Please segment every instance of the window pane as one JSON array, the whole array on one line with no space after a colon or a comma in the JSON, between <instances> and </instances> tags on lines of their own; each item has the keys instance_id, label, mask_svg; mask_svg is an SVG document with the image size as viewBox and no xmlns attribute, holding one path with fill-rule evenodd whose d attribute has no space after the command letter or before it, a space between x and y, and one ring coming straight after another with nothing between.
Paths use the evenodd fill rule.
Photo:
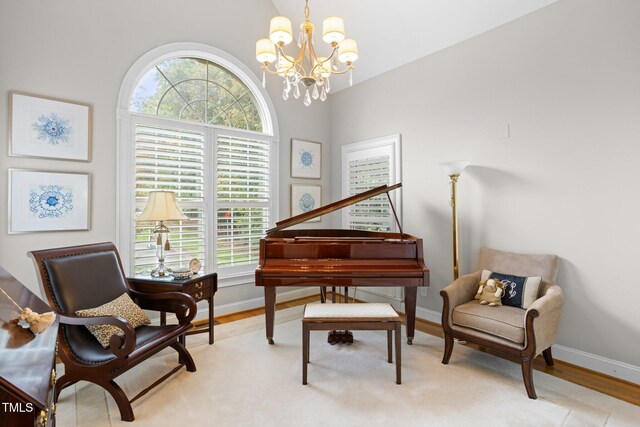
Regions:
<instances>
[{"instance_id":1,"label":"window pane","mask_svg":"<svg viewBox=\"0 0 640 427\"><path fill-rule=\"evenodd\" d=\"M256 101L248 87L240 79L223 67L206 60L195 58L178 58L165 61L152 68L140 80L135 90L130 107L131 111L201 123L218 125L261 132L263 127Z\"/></svg>"},{"instance_id":2,"label":"window pane","mask_svg":"<svg viewBox=\"0 0 640 427\"><path fill-rule=\"evenodd\" d=\"M269 142L246 138L220 136L217 140L217 173L218 201L231 202L269 202Z\"/></svg>"},{"instance_id":3,"label":"window pane","mask_svg":"<svg viewBox=\"0 0 640 427\"><path fill-rule=\"evenodd\" d=\"M269 174L269 142L255 139L220 135L217 139L217 201L231 205L231 207L218 209L217 214L218 233L217 244L218 249L217 260L219 268L256 263L258 259L259 241L268 227L268 209L264 207L245 207L247 203L267 205L270 197Z\"/></svg>"},{"instance_id":4,"label":"window pane","mask_svg":"<svg viewBox=\"0 0 640 427\"><path fill-rule=\"evenodd\" d=\"M257 263L259 258L259 242L268 227L268 208L236 208L218 208L217 213L218 234L217 245L217 260L218 268Z\"/></svg>"},{"instance_id":5,"label":"window pane","mask_svg":"<svg viewBox=\"0 0 640 427\"><path fill-rule=\"evenodd\" d=\"M388 185L390 172L390 160L388 156L378 156L348 161L349 175L349 190L351 196L382 185ZM386 194L383 194L349 207L348 214L350 228L354 229L370 231L390 231L391 227L392 214Z\"/></svg>"},{"instance_id":6,"label":"window pane","mask_svg":"<svg viewBox=\"0 0 640 427\"><path fill-rule=\"evenodd\" d=\"M142 210L147 200L149 191L160 189L174 191L179 206L190 220L167 224L170 230L169 240L172 248L167 252L165 263L170 267L185 267L190 259L196 257L204 262L206 241L204 215L204 135L199 133L142 125L137 125L135 137L136 146L135 159L136 202L138 212ZM135 259L136 273L148 272L157 264L156 249L156 236L153 232L155 224L145 223L136 223L135 232Z\"/></svg>"}]
</instances>

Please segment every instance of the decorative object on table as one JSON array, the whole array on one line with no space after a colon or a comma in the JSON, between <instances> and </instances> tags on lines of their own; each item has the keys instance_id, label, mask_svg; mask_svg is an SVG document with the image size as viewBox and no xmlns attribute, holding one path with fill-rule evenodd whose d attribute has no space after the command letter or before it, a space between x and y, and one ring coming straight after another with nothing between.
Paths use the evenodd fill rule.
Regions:
<instances>
[{"instance_id":1,"label":"decorative object on table","mask_svg":"<svg viewBox=\"0 0 640 427\"><path fill-rule=\"evenodd\" d=\"M8 403L0 404L0 427L31 426L50 427L55 424L55 407L56 357L57 341L60 316L56 316L49 328L35 335L28 327L23 327L18 317L20 311L0 293L0 402L10 402L15 410L11 410ZM47 304L0 266L0 286L18 305L40 313L45 313L52 310Z\"/></svg>"},{"instance_id":2,"label":"decorative object on table","mask_svg":"<svg viewBox=\"0 0 640 427\"><path fill-rule=\"evenodd\" d=\"M52 325L57 315L53 312L48 312L40 314L31 310L29 307L21 308L5 291L1 286L0 291L20 312L18 319L27 323L30 330L35 334L40 334Z\"/></svg>"},{"instance_id":3,"label":"decorative object on table","mask_svg":"<svg viewBox=\"0 0 640 427\"><path fill-rule=\"evenodd\" d=\"M292 139L291 146L291 176L301 178L314 178L321 179L322 150L322 143L305 141L296 139Z\"/></svg>"},{"instance_id":4,"label":"decorative object on table","mask_svg":"<svg viewBox=\"0 0 640 427\"><path fill-rule=\"evenodd\" d=\"M161 190L157 191L150 191L145 208L137 218L136 221L140 222L145 221L155 221L159 222L154 229L153 233L157 235L156 240L156 253L158 260L158 266L150 272L152 276L164 276L172 271L164 264L166 252L170 250L169 233L169 228L164 225L164 221L176 221L189 219L182 212L177 204L174 192Z\"/></svg>"},{"instance_id":5,"label":"decorative object on table","mask_svg":"<svg viewBox=\"0 0 640 427\"><path fill-rule=\"evenodd\" d=\"M90 175L83 173L67 173L9 169L9 233L48 231L89 230L89 189Z\"/></svg>"},{"instance_id":6,"label":"decorative object on table","mask_svg":"<svg viewBox=\"0 0 640 427\"><path fill-rule=\"evenodd\" d=\"M189 263L189 267L192 273L197 275L201 268L201 262L196 258L192 258Z\"/></svg>"},{"instance_id":7,"label":"decorative object on table","mask_svg":"<svg viewBox=\"0 0 640 427\"><path fill-rule=\"evenodd\" d=\"M504 285L504 292L501 298L501 304L520 308L527 309L538 297L542 277L538 276L528 277L509 274L499 273L487 270L482 270L481 281L486 281L489 279L493 279L497 280Z\"/></svg>"},{"instance_id":8,"label":"decorative object on table","mask_svg":"<svg viewBox=\"0 0 640 427\"><path fill-rule=\"evenodd\" d=\"M459 277L459 261L458 238L457 204L456 187L458 179L461 173L471 162L464 160L459 160L457 161L451 161L440 164L450 178L451 190L451 197L450 201L452 209L452 213L453 221L452 225L453 233L453 277L454 280Z\"/></svg>"},{"instance_id":9,"label":"decorative object on table","mask_svg":"<svg viewBox=\"0 0 640 427\"><path fill-rule=\"evenodd\" d=\"M480 305L488 305L492 307L498 306L502 306L502 298L505 292L505 286L503 283L496 279L491 278L483 281L479 284L478 290L474 298L479 301Z\"/></svg>"},{"instance_id":10,"label":"decorative object on table","mask_svg":"<svg viewBox=\"0 0 640 427\"><path fill-rule=\"evenodd\" d=\"M90 161L91 129L91 123L92 109L90 105L54 98L44 97L17 92L10 92L10 99L10 132L9 155L83 161Z\"/></svg>"},{"instance_id":11,"label":"decorative object on table","mask_svg":"<svg viewBox=\"0 0 640 427\"><path fill-rule=\"evenodd\" d=\"M192 270L188 268L186 269L173 269L173 270L171 274L175 279L181 280L190 278L193 274Z\"/></svg>"},{"instance_id":12,"label":"decorative object on table","mask_svg":"<svg viewBox=\"0 0 640 427\"><path fill-rule=\"evenodd\" d=\"M289 55L284 51L284 47L293 41L292 22L284 16L276 16L270 20L270 38L259 39L256 43L256 58L263 66L262 86L266 87L266 72L281 76L284 80L283 99L288 100L291 93L295 99L300 98L300 83L305 91L303 101L305 106L309 106L313 99L325 100L330 90L330 76L334 74L343 74L349 72L349 84L352 85L352 74L353 64L358 58L358 50L355 40L345 38L344 22L342 18L335 16L324 18L322 40L329 45L330 51L326 56L318 56L316 51L320 46L314 42L314 25L309 21L310 11L307 0L304 9L305 21L300 27L297 43L299 51ZM345 67L340 69L339 62L345 63Z\"/></svg>"},{"instance_id":13,"label":"decorative object on table","mask_svg":"<svg viewBox=\"0 0 640 427\"><path fill-rule=\"evenodd\" d=\"M292 184L291 189L291 215L294 216L305 213L317 208L321 207L321 186L317 185L304 185ZM320 217L309 220L305 222L320 222Z\"/></svg>"}]
</instances>

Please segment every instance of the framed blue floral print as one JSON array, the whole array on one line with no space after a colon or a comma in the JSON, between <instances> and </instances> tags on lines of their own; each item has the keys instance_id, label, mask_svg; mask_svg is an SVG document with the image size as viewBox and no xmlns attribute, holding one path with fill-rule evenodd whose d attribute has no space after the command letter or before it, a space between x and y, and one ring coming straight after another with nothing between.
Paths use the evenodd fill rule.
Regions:
<instances>
[{"instance_id":1,"label":"framed blue floral print","mask_svg":"<svg viewBox=\"0 0 640 427\"><path fill-rule=\"evenodd\" d=\"M9 156L38 157L56 159L82 161L90 161L91 129L91 106L66 100L38 96L17 92L10 92L10 99L10 133Z\"/></svg>"},{"instance_id":2,"label":"framed blue floral print","mask_svg":"<svg viewBox=\"0 0 640 427\"><path fill-rule=\"evenodd\" d=\"M321 143L292 139L291 150L291 176L299 178L311 178L320 179L321 177L322 151L322 145Z\"/></svg>"},{"instance_id":3,"label":"framed blue floral print","mask_svg":"<svg viewBox=\"0 0 640 427\"><path fill-rule=\"evenodd\" d=\"M312 210L321 207L321 186L317 185L306 185L292 184L291 189L291 215L294 216L311 211ZM321 218L315 218L306 222L319 222Z\"/></svg>"},{"instance_id":4,"label":"framed blue floral print","mask_svg":"<svg viewBox=\"0 0 640 427\"><path fill-rule=\"evenodd\" d=\"M15 233L51 231L89 230L89 219L90 215L89 198L90 175L83 173L67 173L39 171L16 169L9 169L9 214L9 234Z\"/></svg>"}]
</instances>

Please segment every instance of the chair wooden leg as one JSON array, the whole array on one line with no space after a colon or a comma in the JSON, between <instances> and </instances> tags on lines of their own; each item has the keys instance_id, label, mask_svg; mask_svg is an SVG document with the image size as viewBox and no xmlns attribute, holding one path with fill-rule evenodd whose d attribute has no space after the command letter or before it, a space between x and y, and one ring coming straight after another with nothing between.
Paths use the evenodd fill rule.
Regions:
<instances>
[{"instance_id":1,"label":"chair wooden leg","mask_svg":"<svg viewBox=\"0 0 640 427\"><path fill-rule=\"evenodd\" d=\"M387 330L387 334L388 354L388 363L392 363L393 362L392 355L392 335L393 331L391 330Z\"/></svg>"},{"instance_id":2,"label":"chair wooden leg","mask_svg":"<svg viewBox=\"0 0 640 427\"><path fill-rule=\"evenodd\" d=\"M302 384L305 385L307 384L307 372L309 357L309 341L310 335L309 330L305 326L303 322L303 341L302 346L303 350L302 355L302 366L303 370L302 375Z\"/></svg>"},{"instance_id":3,"label":"chair wooden leg","mask_svg":"<svg viewBox=\"0 0 640 427\"><path fill-rule=\"evenodd\" d=\"M542 352L545 361L548 366L554 366L554 361L552 355L551 347L550 347L545 350Z\"/></svg>"},{"instance_id":4,"label":"chair wooden leg","mask_svg":"<svg viewBox=\"0 0 640 427\"><path fill-rule=\"evenodd\" d=\"M178 354L180 363L184 363L188 372L196 372L196 367L194 362L189 352L180 342L177 341L170 345Z\"/></svg>"},{"instance_id":5,"label":"chair wooden leg","mask_svg":"<svg viewBox=\"0 0 640 427\"><path fill-rule=\"evenodd\" d=\"M321 303L326 303L326 286L321 286L320 289L320 299Z\"/></svg>"},{"instance_id":6,"label":"chair wooden leg","mask_svg":"<svg viewBox=\"0 0 640 427\"><path fill-rule=\"evenodd\" d=\"M532 399L537 399L537 397L534 386L533 379L533 359L523 359L521 363L523 377L526 390L529 398Z\"/></svg>"},{"instance_id":7,"label":"chair wooden leg","mask_svg":"<svg viewBox=\"0 0 640 427\"><path fill-rule=\"evenodd\" d=\"M396 322L395 337L396 362L396 383L401 385L401 322Z\"/></svg>"},{"instance_id":8,"label":"chair wooden leg","mask_svg":"<svg viewBox=\"0 0 640 427\"><path fill-rule=\"evenodd\" d=\"M74 378L67 374L65 374L60 378L56 381L55 388L54 403L57 402L61 391L65 388L70 386L78 382L78 379L74 379Z\"/></svg>"},{"instance_id":9,"label":"chair wooden leg","mask_svg":"<svg viewBox=\"0 0 640 427\"><path fill-rule=\"evenodd\" d=\"M452 354L453 347L454 343L454 339L453 338L449 333L445 332L444 334L445 344L444 353L442 361L443 364L448 364L449 361Z\"/></svg>"},{"instance_id":10,"label":"chair wooden leg","mask_svg":"<svg viewBox=\"0 0 640 427\"><path fill-rule=\"evenodd\" d=\"M101 383L95 382L100 386L104 388L113 398L118 406L122 421L127 421L129 422L134 421L134 416L132 408L128 398L124 392L120 387L115 381L111 380L110 381Z\"/></svg>"}]
</instances>

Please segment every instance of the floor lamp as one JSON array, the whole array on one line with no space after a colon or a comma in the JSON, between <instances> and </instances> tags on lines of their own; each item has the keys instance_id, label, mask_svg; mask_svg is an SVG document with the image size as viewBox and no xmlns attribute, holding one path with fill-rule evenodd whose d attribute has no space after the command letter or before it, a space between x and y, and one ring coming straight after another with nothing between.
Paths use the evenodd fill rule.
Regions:
<instances>
[{"instance_id":1,"label":"floor lamp","mask_svg":"<svg viewBox=\"0 0 640 427\"><path fill-rule=\"evenodd\" d=\"M453 222L452 226L453 232L453 279L456 280L459 276L459 264L458 241L458 224L457 217L456 194L456 189L457 181L461 173L471 162L464 160L460 160L456 161L451 161L439 164L450 177L451 191L451 202Z\"/></svg>"}]
</instances>

